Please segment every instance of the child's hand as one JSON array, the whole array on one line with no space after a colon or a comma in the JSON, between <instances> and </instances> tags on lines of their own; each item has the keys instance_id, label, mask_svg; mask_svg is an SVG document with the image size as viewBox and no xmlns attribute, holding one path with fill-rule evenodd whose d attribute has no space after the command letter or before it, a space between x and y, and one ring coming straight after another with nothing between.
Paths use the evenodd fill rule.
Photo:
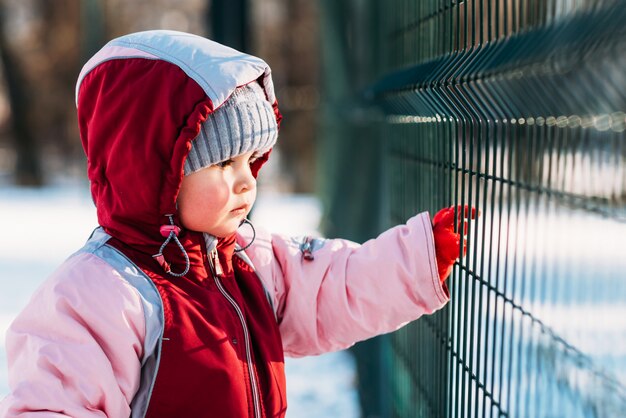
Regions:
<instances>
[{"instance_id":1,"label":"child's hand","mask_svg":"<svg viewBox=\"0 0 626 418\"><path fill-rule=\"evenodd\" d=\"M455 206L442 209L433 217L433 231L438 269L441 282L445 281L451 272L455 260L459 257L461 234L454 231L455 211ZM476 210L466 205L465 207L457 206L458 220L458 230L460 227L462 218L466 219L462 236L466 236L468 224L467 220L476 218ZM466 241L463 239L463 256L465 256L466 248Z\"/></svg>"}]
</instances>

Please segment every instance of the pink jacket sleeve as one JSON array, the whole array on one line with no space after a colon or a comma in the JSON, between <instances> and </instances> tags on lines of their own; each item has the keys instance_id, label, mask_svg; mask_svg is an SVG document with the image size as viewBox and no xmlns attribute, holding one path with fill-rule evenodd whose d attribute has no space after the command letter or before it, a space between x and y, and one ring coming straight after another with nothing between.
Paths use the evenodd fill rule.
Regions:
<instances>
[{"instance_id":1,"label":"pink jacket sleeve","mask_svg":"<svg viewBox=\"0 0 626 418\"><path fill-rule=\"evenodd\" d=\"M129 417L130 403L139 385L140 367L145 324L142 306L135 290L125 282L102 260L91 254L80 254L69 259L37 291L27 306L9 328L6 339L11 393L0 403L0 417Z\"/></svg>"},{"instance_id":2,"label":"pink jacket sleeve","mask_svg":"<svg viewBox=\"0 0 626 418\"><path fill-rule=\"evenodd\" d=\"M305 260L300 249L302 241L258 231L255 243L246 251L272 298L279 322L285 353L290 356L306 356L345 348L358 341L395 330L407 323L444 306L448 300L447 292L440 283L437 270L431 224L428 213L422 213L410 219L406 225L398 226L361 245L345 240L326 240L320 248L313 252L313 260ZM242 237L242 244L251 237Z\"/></svg>"}]
</instances>

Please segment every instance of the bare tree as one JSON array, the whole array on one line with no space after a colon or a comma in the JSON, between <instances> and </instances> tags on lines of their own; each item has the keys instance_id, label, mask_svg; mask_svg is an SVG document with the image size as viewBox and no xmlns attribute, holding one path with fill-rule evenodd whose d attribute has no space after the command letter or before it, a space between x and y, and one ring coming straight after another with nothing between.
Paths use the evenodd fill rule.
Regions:
<instances>
[{"instance_id":1,"label":"bare tree","mask_svg":"<svg viewBox=\"0 0 626 418\"><path fill-rule=\"evenodd\" d=\"M249 52L249 39L250 35L249 18L249 4L248 0L212 0L209 7L207 8L208 22L212 32L211 37L216 41L244 52Z\"/></svg>"},{"instance_id":2,"label":"bare tree","mask_svg":"<svg viewBox=\"0 0 626 418\"><path fill-rule=\"evenodd\" d=\"M9 47L5 33L5 5L0 1L0 62L6 84L6 89L11 110L11 125L16 157L15 172L15 182L20 185L39 186L43 184L43 180L39 150L32 130L32 126L29 122L29 99L28 88L23 76L18 62L13 55Z\"/></svg>"}]
</instances>

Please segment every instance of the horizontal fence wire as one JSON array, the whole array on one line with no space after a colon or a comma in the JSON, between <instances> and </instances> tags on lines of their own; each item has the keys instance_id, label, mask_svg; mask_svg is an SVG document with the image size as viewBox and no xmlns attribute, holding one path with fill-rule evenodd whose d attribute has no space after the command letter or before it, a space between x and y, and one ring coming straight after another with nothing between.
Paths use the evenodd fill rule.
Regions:
<instances>
[{"instance_id":1,"label":"horizontal fence wire","mask_svg":"<svg viewBox=\"0 0 626 418\"><path fill-rule=\"evenodd\" d=\"M398 224L422 209L433 212L446 205L473 205L481 215L468 225L466 256L458 261L448 283L451 300L447 307L432 316L424 317L392 335L384 369L388 376L389 417L623 417L626 413L626 194L626 12L623 1L581 0L399 0L359 2L351 2L360 15L344 15L354 27L365 15L373 29L351 39L355 52L371 46L376 64L363 95L362 107L381 110L375 122L369 121L385 147L388 209L387 224Z\"/></svg>"}]
</instances>

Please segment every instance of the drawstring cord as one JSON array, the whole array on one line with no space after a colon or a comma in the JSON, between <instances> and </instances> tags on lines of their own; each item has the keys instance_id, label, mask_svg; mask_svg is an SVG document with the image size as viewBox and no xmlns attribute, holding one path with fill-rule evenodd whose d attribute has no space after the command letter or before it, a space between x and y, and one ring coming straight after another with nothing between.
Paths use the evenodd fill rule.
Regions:
<instances>
[{"instance_id":1,"label":"drawstring cord","mask_svg":"<svg viewBox=\"0 0 626 418\"><path fill-rule=\"evenodd\" d=\"M160 248L158 253L152 256L161 266L167 274L177 277L181 277L188 273L190 266L189 256L177 237L180 232L180 228L174 224L173 215L164 215L168 217L170 224L161 226L160 231L161 235L166 238ZM172 239L175 242L184 256L186 264L184 271L179 273L171 271L171 265L165 259L163 252ZM247 219L243 219L240 225L247 224L251 227L253 234L252 238L248 244L243 247L233 250L236 252L244 251L250 247L256 238L256 232L252 223Z\"/></svg>"},{"instance_id":2,"label":"drawstring cord","mask_svg":"<svg viewBox=\"0 0 626 418\"><path fill-rule=\"evenodd\" d=\"M164 215L168 217L170 224L161 226L160 231L161 235L166 238L160 248L158 253L152 256L161 266L167 274L177 277L182 277L189 271L190 265L189 257L183 246L180 242L177 237L180 232L180 228L174 224L173 215ZM173 239L181 251L185 259L186 265L184 271L178 273L171 271L171 266L165 259L163 252L165 248L172 239Z\"/></svg>"},{"instance_id":3,"label":"drawstring cord","mask_svg":"<svg viewBox=\"0 0 626 418\"><path fill-rule=\"evenodd\" d=\"M234 252L239 252L244 251L250 247L254 241L256 237L256 232L254 227L252 223L246 218L244 218L241 223L240 226L244 224L244 223L249 225L251 227L253 234L252 238L249 243L245 246L241 248L235 249Z\"/></svg>"}]
</instances>

